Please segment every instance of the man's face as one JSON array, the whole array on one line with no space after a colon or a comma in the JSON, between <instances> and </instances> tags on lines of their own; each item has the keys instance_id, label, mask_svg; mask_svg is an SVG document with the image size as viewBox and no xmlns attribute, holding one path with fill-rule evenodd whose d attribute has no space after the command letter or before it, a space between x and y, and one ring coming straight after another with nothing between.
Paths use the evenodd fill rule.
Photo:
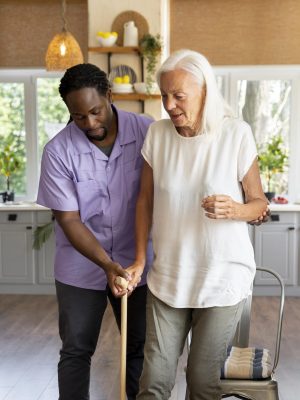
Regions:
<instances>
[{"instance_id":1,"label":"man's face","mask_svg":"<svg viewBox=\"0 0 300 400\"><path fill-rule=\"evenodd\" d=\"M83 131L90 140L103 141L106 137L112 124L113 118L113 113L110 102L110 92L108 92L106 96L101 96L96 89L87 87L70 92L66 97L65 101L71 116L76 125Z\"/></svg>"}]
</instances>

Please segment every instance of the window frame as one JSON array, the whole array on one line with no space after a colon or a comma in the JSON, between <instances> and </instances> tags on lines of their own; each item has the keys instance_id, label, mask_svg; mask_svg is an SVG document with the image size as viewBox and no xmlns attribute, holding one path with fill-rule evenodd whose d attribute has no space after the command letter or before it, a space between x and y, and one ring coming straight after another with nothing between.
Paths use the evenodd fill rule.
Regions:
<instances>
[{"instance_id":1,"label":"window frame","mask_svg":"<svg viewBox=\"0 0 300 400\"><path fill-rule=\"evenodd\" d=\"M34 201L36 200L40 171L40 164L38 160L38 122L37 117L38 113L37 106L37 80L40 78L60 78L63 76L63 72L49 72L44 69L0 69L0 83L24 83L24 108L25 144L27 160L26 165L26 194L22 196L16 196L15 201Z\"/></svg>"},{"instance_id":2,"label":"window frame","mask_svg":"<svg viewBox=\"0 0 300 400\"><path fill-rule=\"evenodd\" d=\"M292 85L291 96L291 101L290 140L289 167L288 180L288 196L290 203L300 200L300 184L299 173L296 172L300 170L300 159L297 155L297 152L300 152L300 120L297 116L297 112L300 108L300 65L273 65L268 66L213 66L215 74L223 76L225 90L224 97L236 113L238 109L237 84L238 80L290 80Z\"/></svg>"}]
</instances>

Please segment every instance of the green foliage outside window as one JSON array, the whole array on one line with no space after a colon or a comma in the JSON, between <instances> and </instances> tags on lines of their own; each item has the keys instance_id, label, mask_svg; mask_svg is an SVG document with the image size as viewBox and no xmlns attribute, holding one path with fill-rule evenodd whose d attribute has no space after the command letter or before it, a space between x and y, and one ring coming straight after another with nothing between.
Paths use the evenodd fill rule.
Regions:
<instances>
[{"instance_id":1,"label":"green foliage outside window","mask_svg":"<svg viewBox=\"0 0 300 400\"><path fill-rule=\"evenodd\" d=\"M285 171L285 167L287 167L288 161L288 152L284 145L282 136L280 135L275 135L270 138L269 142L262 146L258 157L260 169L265 186L266 192L271 192L280 193L277 182L277 176Z\"/></svg>"},{"instance_id":2,"label":"green foliage outside window","mask_svg":"<svg viewBox=\"0 0 300 400\"><path fill-rule=\"evenodd\" d=\"M14 154L14 159L17 160L17 164L10 172L10 189L14 191L17 195L26 195L26 161L31 155L26 153L26 142L29 132L25 133L25 110L24 83L12 82L0 82L0 152L2 157L5 150L10 149ZM37 85L36 99L37 105L37 136L33 139L37 141L39 156L40 159L45 144L49 141L50 137L47 131L47 125L56 124L60 123L64 125L67 123L69 116L67 109L58 92L59 78L37 78ZM3 171L3 165L0 175L0 192L6 190L7 186L7 176Z\"/></svg>"},{"instance_id":3,"label":"green foliage outside window","mask_svg":"<svg viewBox=\"0 0 300 400\"><path fill-rule=\"evenodd\" d=\"M10 168L9 178L10 180L10 189L18 193L25 194L26 153L25 141L24 104L24 88L23 83L2 83L0 86L0 149L1 157L5 157L10 152L14 152L14 158L19 162L15 163L14 168ZM9 166L3 165L0 177L0 191L7 190L7 175Z\"/></svg>"},{"instance_id":4,"label":"green foliage outside window","mask_svg":"<svg viewBox=\"0 0 300 400\"><path fill-rule=\"evenodd\" d=\"M39 78L37 81L37 88L38 110L38 134L39 152L39 156L41 156L43 148L50 139L46 129L46 123L53 123L55 124L60 123L66 125L69 118L69 114L65 105L60 96L58 90L60 78Z\"/></svg>"}]
</instances>

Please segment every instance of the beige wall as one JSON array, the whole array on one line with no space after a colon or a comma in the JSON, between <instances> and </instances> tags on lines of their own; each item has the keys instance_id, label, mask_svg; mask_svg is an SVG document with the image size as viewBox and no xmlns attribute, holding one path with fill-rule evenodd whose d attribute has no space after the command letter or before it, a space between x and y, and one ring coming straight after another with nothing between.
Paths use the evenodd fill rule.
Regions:
<instances>
[{"instance_id":1,"label":"beige wall","mask_svg":"<svg viewBox=\"0 0 300 400\"><path fill-rule=\"evenodd\" d=\"M62 4L61 0L0 0L0 25L1 29L0 40L0 67L7 67L11 68L18 67L45 67L45 63L44 59L48 45L55 34L61 32L63 24L62 21ZM84 55L85 60L87 60L87 36L88 32L87 21L87 0L67 0L66 17L68 30L73 34L80 45Z\"/></svg>"},{"instance_id":2,"label":"beige wall","mask_svg":"<svg viewBox=\"0 0 300 400\"><path fill-rule=\"evenodd\" d=\"M170 0L171 16L171 30L170 45L172 51L181 48L189 48L201 52L208 57L212 64L219 65L252 65L275 64L300 64L300 0Z\"/></svg>"}]
</instances>

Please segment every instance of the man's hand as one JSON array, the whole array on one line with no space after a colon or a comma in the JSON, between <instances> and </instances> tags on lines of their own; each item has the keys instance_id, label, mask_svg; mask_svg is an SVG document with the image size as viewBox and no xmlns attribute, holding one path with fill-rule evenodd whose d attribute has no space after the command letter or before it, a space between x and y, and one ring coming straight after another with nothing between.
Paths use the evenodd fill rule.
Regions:
<instances>
[{"instance_id":1,"label":"man's hand","mask_svg":"<svg viewBox=\"0 0 300 400\"><path fill-rule=\"evenodd\" d=\"M271 212L269 208L267 208L258 219L254 220L249 222L250 225L253 225L258 226L268 221L271 214Z\"/></svg>"},{"instance_id":2,"label":"man's hand","mask_svg":"<svg viewBox=\"0 0 300 400\"><path fill-rule=\"evenodd\" d=\"M112 261L110 262L106 263L104 268L107 278L108 284L112 292L115 297L121 297L130 289L125 289L116 282L116 278L118 277L122 277L128 281L129 282L132 280L131 276L126 270L122 268L120 264Z\"/></svg>"}]
</instances>

